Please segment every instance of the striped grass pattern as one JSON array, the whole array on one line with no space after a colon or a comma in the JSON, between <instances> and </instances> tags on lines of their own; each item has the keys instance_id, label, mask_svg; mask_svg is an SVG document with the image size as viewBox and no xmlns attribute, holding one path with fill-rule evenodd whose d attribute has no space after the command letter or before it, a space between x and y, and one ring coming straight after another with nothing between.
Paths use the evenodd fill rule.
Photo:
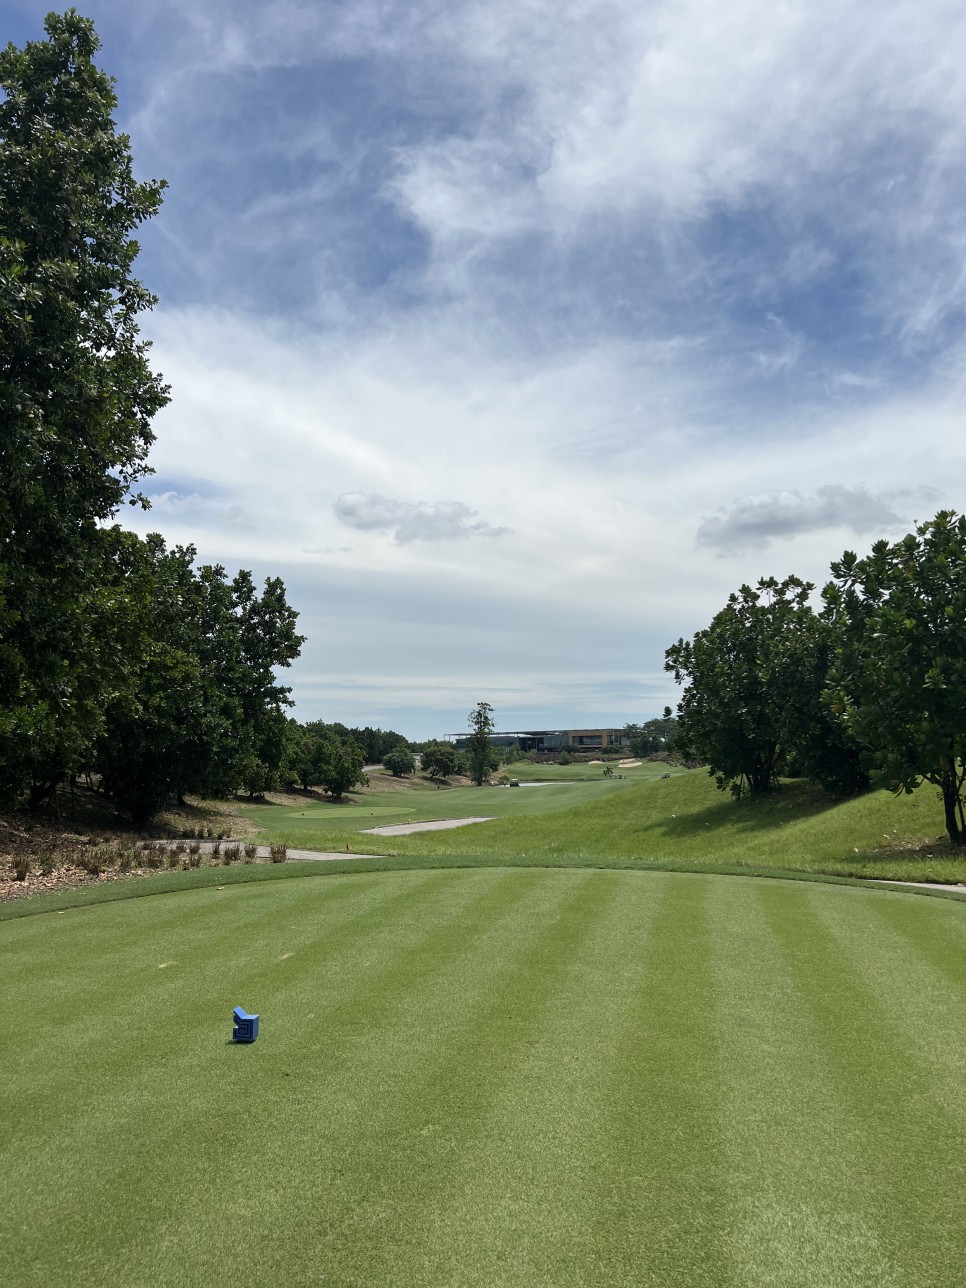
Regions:
<instances>
[{"instance_id":1,"label":"striped grass pattern","mask_svg":"<svg viewBox=\"0 0 966 1288\"><path fill-rule=\"evenodd\" d=\"M358 875L214 888L53 913L2 924L5 1098L0 1164L5 1284L267 1284L768 1286L949 1285L960 1282L966 1245L962 1219L966 1156L966 907L892 892L675 873L490 868ZM229 1043L233 1005L261 1013L260 1041L242 1049Z\"/></svg>"}]
</instances>

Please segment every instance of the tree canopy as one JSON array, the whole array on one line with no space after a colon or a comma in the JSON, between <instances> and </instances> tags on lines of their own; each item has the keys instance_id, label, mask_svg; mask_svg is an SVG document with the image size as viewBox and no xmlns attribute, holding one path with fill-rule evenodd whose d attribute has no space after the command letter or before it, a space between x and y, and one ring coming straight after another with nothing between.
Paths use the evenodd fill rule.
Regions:
<instances>
[{"instance_id":1,"label":"tree canopy","mask_svg":"<svg viewBox=\"0 0 966 1288\"><path fill-rule=\"evenodd\" d=\"M834 710L859 742L865 746L876 765L875 781L893 790L910 792L923 779L940 788L946 831L952 843L966 843L963 801L966 747L966 517L945 510L898 542L878 541L864 560L849 551L831 566L833 580L822 591L828 617L836 632L837 644L828 692Z\"/></svg>"},{"instance_id":2,"label":"tree canopy","mask_svg":"<svg viewBox=\"0 0 966 1288\"><path fill-rule=\"evenodd\" d=\"M281 580L269 578L260 592L245 570L230 580L221 566L194 567L194 548L167 549L159 535L141 539L112 523L124 501L148 507L135 487L147 473L153 416L168 400L168 390L148 363L148 344L139 336L138 319L156 300L133 274L137 228L158 211L165 183L134 180L129 138L116 130L114 81L93 62L100 44L91 22L72 9L46 17L46 38L0 51L0 585L0 803L39 805L64 778L88 770L117 805L138 822L186 790L221 794L277 774L284 748L288 689L276 683L275 668L289 665L302 644Z\"/></svg>"},{"instance_id":3,"label":"tree canopy","mask_svg":"<svg viewBox=\"0 0 966 1288\"><path fill-rule=\"evenodd\" d=\"M477 786L482 785L490 771L498 762L491 743L491 737L494 727L491 705L484 701L480 701L468 716L471 732L467 742L467 758L471 778Z\"/></svg>"},{"instance_id":4,"label":"tree canopy","mask_svg":"<svg viewBox=\"0 0 966 1288\"><path fill-rule=\"evenodd\" d=\"M813 586L792 575L780 582L773 578L761 579L755 588L745 585L729 597L726 607L690 641L681 639L666 652L665 668L686 688L678 707L677 749L707 761L719 785L738 796L746 789L756 793L769 792L793 755L802 755L812 733L827 732L829 718L821 700L829 660L827 630L808 602Z\"/></svg>"}]
</instances>

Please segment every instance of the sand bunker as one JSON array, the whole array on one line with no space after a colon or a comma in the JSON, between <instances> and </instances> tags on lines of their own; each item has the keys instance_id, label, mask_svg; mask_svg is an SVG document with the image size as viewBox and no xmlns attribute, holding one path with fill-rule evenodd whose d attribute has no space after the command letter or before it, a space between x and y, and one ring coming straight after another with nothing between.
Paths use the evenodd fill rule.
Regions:
<instances>
[{"instance_id":1,"label":"sand bunker","mask_svg":"<svg viewBox=\"0 0 966 1288\"><path fill-rule=\"evenodd\" d=\"M369 829L364 829L367 833L385 836L402 835L425 831L444 830L487 821L492 821L492 816L486 817L470 817L428 821L379 826Z\"/></svg>"}]
</instances>

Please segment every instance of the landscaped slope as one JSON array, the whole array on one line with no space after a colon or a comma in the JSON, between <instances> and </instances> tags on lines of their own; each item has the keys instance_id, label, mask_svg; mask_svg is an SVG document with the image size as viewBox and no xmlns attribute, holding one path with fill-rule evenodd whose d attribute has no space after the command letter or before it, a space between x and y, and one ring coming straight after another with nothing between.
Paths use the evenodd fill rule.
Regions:
<instances>
[{"instance_id":1,"label":"landscaped slope","mask_svg":"<svg viewBox=\"0 0 966 1288\"><path fill-rule=\"evenodd\" d=\"M498 814L494 821L452 831L379 839L378 849L406 856L452 857L460 861L568 863L659 862L669 866L736 865L838 874L946 881L966 881L966 863L940 835L943 818L932 788L924 787L909 797L880 792L841 802L802 782L792 782L763 798L735 801L718 791L704 770L641 782L574 784L545 787L466 789L446 795L435 815ZM335 813L326 805L307 806L303 811L271 807L252 812L270 837L305 847L372 850L375 839L358 831L377 822L399 821L398 812L384 815L364 801ZM431 793L417 798L422 807L400 817L433 817Z\"/></svg>"}]
</instances>

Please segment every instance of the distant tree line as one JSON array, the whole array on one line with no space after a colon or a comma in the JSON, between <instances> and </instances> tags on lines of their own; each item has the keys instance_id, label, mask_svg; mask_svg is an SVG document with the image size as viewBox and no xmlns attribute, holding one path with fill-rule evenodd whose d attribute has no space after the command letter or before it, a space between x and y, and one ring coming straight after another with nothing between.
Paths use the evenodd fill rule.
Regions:
<instances>
[{"instance_id":1,"label":"distant tree line","mask_svg":"<svg viewBox=\"0 0 966 1288\"><path fill-rule=\"evenodd\" d=\"M382 762L395 774L392 763L397 755L403 755L402 764L412 762L411 768L400 772L412 772L415 766L408 740L401 734L372 727L350 728L338 722L329 723L319 720L302 724L289 719L284 752L269 787L300 785L305 790L318 786L338 798L365 781L364 766Z\"/></svg>"},{"instance_id":2,"label":"distant tree line","mask_svg":"<svg viewBox=\"0 0 966 1288\"><path fill-rule=\"evenodd\" d=\"M851 795L873 786L909 792L924 780L938 787L946 832L953 844L966 844L963 796L966 746L966 517L944 510L898 542L878 541L864 559L849 551L834 562L817 611L809 603L814 586L795 577L741 586L707 628L667 649L665 666L685 688L678 709L677 749L706 760L719 785L735 794L769 792L781 775L809 777L834 795Z\"/></svg>"},{"instance_id":3,"label":"distant tree line","mask_svg":"<svg viewBox=\"0 0 966 1288\"><path fill-rule=\"evenodd\" d=\"M668 715L662 718L651 719L642 723L630 723L624 726L623 733L625 737L627 749L632 756L641 758L662 753L672 753L675 748L675 738L677 727L677 721Z\"/></svg>"}]
</instances>

